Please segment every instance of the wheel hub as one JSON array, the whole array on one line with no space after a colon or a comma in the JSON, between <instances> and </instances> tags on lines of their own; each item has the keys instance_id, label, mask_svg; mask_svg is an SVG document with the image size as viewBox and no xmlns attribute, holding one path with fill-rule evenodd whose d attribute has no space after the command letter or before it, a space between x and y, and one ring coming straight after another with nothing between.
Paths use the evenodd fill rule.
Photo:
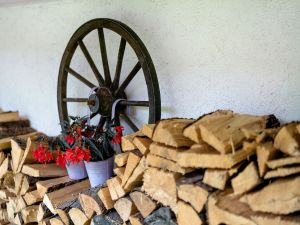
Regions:
<instances>
[{"instance_id":1,"label":"wheel hub","mask_svg":"<svg viewBox=\"0 0 300 225\"><path fill-rule=\"evenodd\" d=\"M110 90L106 87L100 87L95 93L89 96L89 107L92 113L98 113L102 116L106 116L106 117L111 115L111 112L114 98L113 95Z\"/></svg>"}]
</instances>

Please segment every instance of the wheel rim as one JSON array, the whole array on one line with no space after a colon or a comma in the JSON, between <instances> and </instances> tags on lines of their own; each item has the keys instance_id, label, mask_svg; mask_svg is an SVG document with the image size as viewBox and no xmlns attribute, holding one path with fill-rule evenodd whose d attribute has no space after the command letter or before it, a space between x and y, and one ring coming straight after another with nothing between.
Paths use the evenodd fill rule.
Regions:
<instances>
[{"instance_id":1,"label":"wheel rim","mask_svg":"<svg viewBox=\"0 0 300 225\"><path fill-rule=\"evenodd\" d=\"M159 86L155 69L151 57L142 41L133 30L126 25L118 21L110 19L94 19L84 24L75 31L68 44L65 50L61 61L58 79L57 97L59 117L61 122L68 121L68 113L67 102L86 102L92 112L92 117L99 114L101 117L98 126L103 126L106 120L111 120L113 103L119 99L125 99L118 104L116 110L116 114L115 121L118 125L120 116L129 126L135 132L138 128L126 113L124 108L132 106L140 106L149 107L149 112L148 123L154 123L161 118L161 107ZM140 70L142 70L147 87L148 101L135 101L127 99L126 94L126 89L129 84L135 77ZM120 36L120 41L117 62L114 76L112 76L110 71L106 49L105 34L106 29L112 31ZM72 68L70 65L74 54L77 48L81 50L98 83L94 84ZM96 30L97 31L102 61L103 70L103 74L100 73L83 40L89 33ZM67 79L69 75L74 77L94 91L91 95L86 98L77 98L67 97ZM129 47L132 48L137 58L136 64L121 84L120 79L125 49Z\"/></svg>"}]
</instances>

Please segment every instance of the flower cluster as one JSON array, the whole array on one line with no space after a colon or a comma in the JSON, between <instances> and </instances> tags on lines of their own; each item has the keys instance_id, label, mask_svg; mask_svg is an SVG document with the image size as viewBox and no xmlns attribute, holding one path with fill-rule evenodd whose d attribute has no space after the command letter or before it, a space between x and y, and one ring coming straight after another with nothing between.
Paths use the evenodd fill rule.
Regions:
<instances>
[{"instance_id":1,"label":"flower cluster","mask_svg":"<svg viewBox=\"0 0 300 225\"><path fill-rule=\"evenodd\" d=\"M34 150L33 151L34 160L38 161L40 163L46 163L50 162L54 160L54 156L53 153L46 149L42 143L40 143L38 148Z\"/></svg>"}]
</instances>

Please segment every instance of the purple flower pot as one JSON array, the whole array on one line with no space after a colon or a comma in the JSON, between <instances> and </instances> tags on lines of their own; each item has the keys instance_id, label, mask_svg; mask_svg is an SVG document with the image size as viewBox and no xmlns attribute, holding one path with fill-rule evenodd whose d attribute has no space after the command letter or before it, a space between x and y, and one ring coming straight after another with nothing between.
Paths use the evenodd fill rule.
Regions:
<instances>
[{"instance_id":1,"label":"purple flower pot","mask_svg":"<svg viewBox=\"0 0 300 225\"><path fill-rule=\"evenodd\" d=\"M71 162L68 166L67 164L66 167L68 174L69 178L73 180L78 180L83 179L87 177L87 173L84 162L82 161L77 164L72 164Z\"/></svg>"},{"instance_id":2,"label":"purple flower pot","mask_svg":"<svg viewBox=\"0 0 300 225\"><path fill-rule=\"evenodd\" d=\"M106 180L113 176L114 158L114 156L113 156L109 158L109 159L101 161L93 162L84 162L85 164L88 175L90 181L91 187L94 187L102 184L106 182Z\"/></svg>"}]
</instances>

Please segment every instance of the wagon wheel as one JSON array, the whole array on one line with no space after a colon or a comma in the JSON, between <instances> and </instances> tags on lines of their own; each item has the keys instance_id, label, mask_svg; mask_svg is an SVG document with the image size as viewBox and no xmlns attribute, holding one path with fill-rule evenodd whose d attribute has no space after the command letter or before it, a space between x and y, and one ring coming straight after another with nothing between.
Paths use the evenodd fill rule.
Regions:
<instances>
[{"instance_id":1,"label":"wagon wheel","mask_svg":"<svg viewBox=\"0 0 300 225\"><path fill-rule=\"evenodd\" d=\"M86 102L91 111L91 119L99 114L100 118L98 123L98 127L103 127L105 123L111 120L114 114L114 119L116 124L120 124L120 116L133 131L137 131L138 127L129 116L126 112L126 108L136 106L149 107L149 114L148 123L154 123L161 118L161 107L159 86L155 69L151 58L144 44L134 31L126 25L118 21L110 19L94 19L84 24L78 28L71 38L65 50L61 61L58 79L57 98L60 123L69 119L67 102L79 103ZM126 88L142 68L143 75L146 82L148 98L142 101L138 101L127 99ZM120 36L120 40L117 61L114 76L111 76L107 54L105 38L105 32L106 28ZM79 47L92 71L97 80L97 84L93 84L83 75L74 70L70 65L75 51ZM98 36L103 68L103 76L99 71L86 46L83 39L92 31L96 31ZM72 76L76 78L81 82L92 90L91 94L82 98L75 98L71 96L67 96L67 80L68 76ZM132 48L136 56L136 63L123 82L120 82L120 77L125 49L129 47Z\"/></svg>"}]
</instances>

